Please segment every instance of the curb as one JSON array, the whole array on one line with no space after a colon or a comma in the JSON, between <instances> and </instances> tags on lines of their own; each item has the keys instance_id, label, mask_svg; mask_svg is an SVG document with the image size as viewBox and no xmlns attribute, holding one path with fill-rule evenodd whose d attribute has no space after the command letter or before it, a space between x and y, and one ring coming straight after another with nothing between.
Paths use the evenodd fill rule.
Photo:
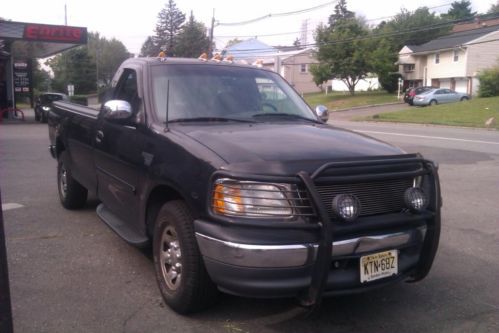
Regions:
<instances>
[{"instance_id":1,"label":"curb","mask_svg":"<svg viewBox=\"0 0 499 333\"><path fill-rule=\"evenodd\" d=\"M381 106L396 105L400 104L401 105L406 104L403 102L390 102L392 103L373 104L369 105L357 106L354 107L341 109L331 110L332 113L337 112L344 112L359 109L375 107Z\"/></svg>"},{"instance_id":2,"label":"curb","mask_svg":"<svg viewBox=\"0 0 499 333\"><path fill-rule=\"evenodd\" d=\"M499 129L482 127L474 127L458 126L438 124L421 123L401 122L397 122L369 120L370 121L362 120L357 121L349 120L340 120L343 122L356 123L375 124L408 126L413 127L419 126L430 127L436 127L454 129L462 129L491 132L499 131Z\"/></svg>"}]
</instances>

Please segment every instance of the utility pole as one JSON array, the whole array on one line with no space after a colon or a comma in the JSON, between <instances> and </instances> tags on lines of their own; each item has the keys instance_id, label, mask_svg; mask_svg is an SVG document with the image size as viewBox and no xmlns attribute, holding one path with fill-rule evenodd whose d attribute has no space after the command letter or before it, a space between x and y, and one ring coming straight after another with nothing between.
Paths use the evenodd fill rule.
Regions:
<instances>
[{"instance_id":1,"label":"utility pole","mask_svg":"<svg viewBox=\"0 0 499 333\"><path fill-rule=\"evenodd\" d=\"M64 8L64 12L65 24L67 27L67 4L65 3Z\"/></svg>"},{"instance_id":2,"label":"utility pole","mask_svg":"<svg viewBox=\"0 0 499 333\"><path fill-rule=\"evenodd\" d=\"M10 333L13 332L12 314L10 297L9 282L8 272L7 257L5 241L5 236L2 210L0 209L0 332ZM0 206L1 208L1 193L0 195Z\"/></svg>"},{"instance_id":3,"label":"utility pole","mask_svg":"<svg viewBox=\"0 0 499 333\"><path fill-rule=\"evenodd\" d=\"M96 84L97 92L99 92L99 70L100 52L100 48L99 43L100 37L99 37L97 42L96 49Z\"/></svg>"},{"instance_id":4,"label":"utility pole","mask_svg":"<svg viewBox=\"0 0 499 333\"><path fill-rule=\"evenodd\" d=\"M215 9L213 9L213 13L212 17L210 33L209 38L209 44L208 55L210 59L213 55L213 38L215 22Z\"/></svg>"}]
</instances>

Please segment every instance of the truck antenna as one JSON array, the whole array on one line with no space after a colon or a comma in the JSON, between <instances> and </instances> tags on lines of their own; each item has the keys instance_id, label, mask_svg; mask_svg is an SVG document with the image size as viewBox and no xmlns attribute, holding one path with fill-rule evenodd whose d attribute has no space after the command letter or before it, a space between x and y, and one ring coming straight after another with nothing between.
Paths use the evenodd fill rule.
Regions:
<instances>
[{"instance_id":1,"label":"truck antenna","mask_svg":"<svg viewBox=\"0 0 499 333\"><path fill-rule=\"evenodd\" d=\"M166 103L166 115L165 124L166 122L165 132L169 130L168 125L169 106L169 96L170 84L170 80L167 81L167 82Z\"/></svg>"}]
</instances>

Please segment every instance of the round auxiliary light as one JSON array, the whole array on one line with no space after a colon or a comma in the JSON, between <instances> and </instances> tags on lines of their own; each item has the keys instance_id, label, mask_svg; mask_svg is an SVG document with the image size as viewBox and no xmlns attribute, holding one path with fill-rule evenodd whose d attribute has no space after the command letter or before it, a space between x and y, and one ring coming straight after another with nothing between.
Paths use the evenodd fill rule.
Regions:
<instances>
[{"instance_id":1,"label":"round auxiliary light","mask_svg":"<svg viewBox=\"0 0 499 333\"><path fill-rule=\"evenodd\" d=\"M406 205L411 211L416 212L420 212L426 209L428 205L428 199L422 189L418 187L410 187L405 191L404 196L404 200Z\"/></svg>"},{"instance_id":2,"label":"round auxiliary light","mask_svg":"<svg viewBox=\"0 0 499 333\"><path fill-rule=\"evenodd\" d=\"M343 220L349 222L355 220L358 216L360 212L360 203L358 199L354 195L346 194L340 194L335 196L332 202L332 209L336 216L337 216Z\"/></svg>"}]
</instances>

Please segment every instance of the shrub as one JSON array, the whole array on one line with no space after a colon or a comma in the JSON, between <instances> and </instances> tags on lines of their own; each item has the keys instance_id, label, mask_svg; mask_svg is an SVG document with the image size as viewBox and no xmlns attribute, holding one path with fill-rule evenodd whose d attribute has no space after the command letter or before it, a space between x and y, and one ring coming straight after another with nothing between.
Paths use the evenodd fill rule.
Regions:
<instances>
[{"instance_id":1,"label":"shrub","mask_svg":"<svg viewBox=\"0 0 499 333\"><path fill-rule=\"evenodd\" d=\"M389 93L392 93L397 92L398 88L398 79L402 76L398 73L391 73L387 74L380 74L378 79L381 86L381 87Z\"/></svg>"},{"instance_id":2,"label":"shrub","mask_svg":"<svg viewBox=\"0 0 499 333\"><path fill-rule=\"evenodd\" d=\"M74 96L70 96L70 101L74 103L84 105L86 106L87 104L87 96L85 95L72 95Z\"/></svg>"},{"instance_id":3,"label":"shrub","mask_svg":"<svg viewBox=\"0 0 499 333\"><path fill-rule=\"evenodd\" d=\"M482 71L479 76L480 85L479 92L479 97L486 97L499 96L499 66L495 66L497 67L490 68Z\"/></svg>"}]
</instances>

